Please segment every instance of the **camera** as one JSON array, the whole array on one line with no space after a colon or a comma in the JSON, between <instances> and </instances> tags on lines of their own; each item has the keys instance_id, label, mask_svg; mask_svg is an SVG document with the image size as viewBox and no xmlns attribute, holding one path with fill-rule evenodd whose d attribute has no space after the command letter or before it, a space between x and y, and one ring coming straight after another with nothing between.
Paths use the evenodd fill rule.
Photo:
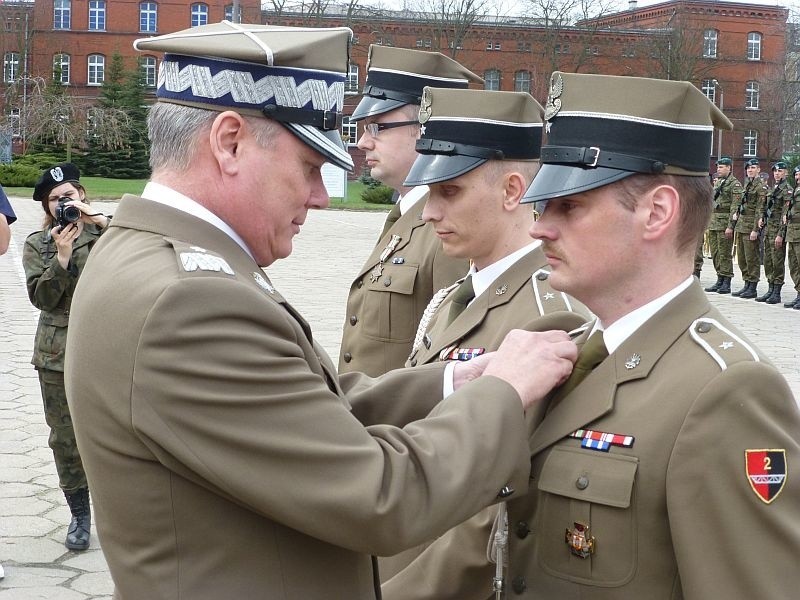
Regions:
<instances>
[{"instance_id":1,"label":"camera","mask_svg":"<svg viewBox=\"0 0 800 600\"><path fill-rule=\"evenodd\" d=\"M62 230L70 223L74 223L80 220L82 213L77 207L70 205L68 206L64 204L75 199L66 196L58 199L58 203L55 209L55 220Z\"/></svg>"}]
</instances>

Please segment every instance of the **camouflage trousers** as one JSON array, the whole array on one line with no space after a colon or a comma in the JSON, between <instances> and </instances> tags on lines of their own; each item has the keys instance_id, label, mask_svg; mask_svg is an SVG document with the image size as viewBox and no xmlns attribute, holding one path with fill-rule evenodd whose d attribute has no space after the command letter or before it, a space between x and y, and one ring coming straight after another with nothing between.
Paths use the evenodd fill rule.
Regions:
<instances>
[{"instance_id":1,"label":"camouflage trousers","mask_svg":"<svg viewBox=\"0 0 800 600\"><path fill-rule=\"evenodd\" d=\"M785 274L786 250L786 242L779 248L775 248L775 241L779 228L779 224L770 221L767 225L764 243L764 269L767 282L771 284L783 285Z\"/></svg>"},{"instance_id":2,"label":"camouflage trousers","mask_svg":"<svg viewBox=\"0 0 800 600\"><path fill-rule=\"evenodd\" d=\"M699 273L703 267L704 261L703 249L704 243L703 239L701 239L697 246L695 255L694 260L694 271Z\"/></svg>"},{"instance_id":3,"label":"camouflage trousers","mask_svg":"<svg viewBox=\"0 0 800 600\"><path fill-rule=\"evenodd\" d=\"M726 238L723 230L708 230L708 240L713 263L717 276L724 277L733 277L732 249L734 240Z\"/></svg>"},{"instance_id":4,"label":"camouflage trousers","mask_svg":"<svg viewBox=\"0 0 800 600\"><path fill-rule=\"evenodd\" d=\"M70 493L87 486L87 480L77 446L72 422L66 398L63 373L46 369L37 369L39 378L44 407L45 419L50 431L48 442L53 453L60 486L64 492Z\"/></svg>"},{"instance_id":5,"label":"camouflage trousers","mask_svg":"<svg viewBox=\"0 0 800 600\"><path fill-rule=\"evenodd\" d=\"M751 241L748 233L737 233L736 238L737 258L738 264L745 282L758 282L760 278L760 243L758 239Z\"/></svg>"},{"instance_id":6,"label":"camouflage trousers","mask_svg":"<svg viewBox=\"0 0 800 600\"><path fill-rule=\"evenodd\" d=\"M795 290L796 290L800 296L800 241L796 242L789 242L787 250L788 260L790 273ZM787 245L785 241L783 245Z\"/></svg>"}]
</instances>

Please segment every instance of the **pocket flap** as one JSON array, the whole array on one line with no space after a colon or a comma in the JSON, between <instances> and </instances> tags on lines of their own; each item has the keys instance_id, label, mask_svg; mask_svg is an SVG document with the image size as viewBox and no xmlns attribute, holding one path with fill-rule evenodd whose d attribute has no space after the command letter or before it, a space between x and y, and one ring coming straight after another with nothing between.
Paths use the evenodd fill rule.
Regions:
<instances>
[{"instance_id":1,"label":"pocket flap","mask_svg":"<svg viewBox=\"0 0 800 600\"><path fill-rule=\"evenodd\" d=\"M418 265L395 264L387 263L383 265L382 275L374 282L370 281L370 272L365 276L366 288L372 291L378 291L391 292L409 295L413 293L414 285L418 270Z\"/></svg>"},{"instance_id":2,"label":"pocket flap","mask_svg":"<svg viewBox=\"0 0 800 600\"><path fill-rule=\"evenodd\" d=\"M538 486L542 491L584 501L622 508L630 507L632 490L638 465L638 458L630 456L601 453L592 450L576 449L556 446L551 451L542 469Z\"/></svg>"}]
</instances>

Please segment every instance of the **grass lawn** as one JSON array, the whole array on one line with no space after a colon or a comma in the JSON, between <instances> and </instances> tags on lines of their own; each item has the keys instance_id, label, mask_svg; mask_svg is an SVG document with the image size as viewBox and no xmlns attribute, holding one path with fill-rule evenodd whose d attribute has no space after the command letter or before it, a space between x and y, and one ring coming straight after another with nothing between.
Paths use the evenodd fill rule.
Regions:
<instances>
[{"instance_id":1,"label":"grass lawn","mask_svg":"<svg viewBox=\"0 0 800 600\"><path fill-rule=\"evenodd\" d=\"M142 192L147 182L145 179L132 180L114 179L87 176L80 179L86 188L89 200L118 200L126 193L138 195ZM390 206L386 205L366 203L361 200L361 193L364 188L363 184L357 181L349 181L347 185L347 199L337 198L331 198L331 209L351 210L389 211ZM32 198L33 188L15 187L4 187L6 195Z\"/></svg>"}]
</instances>

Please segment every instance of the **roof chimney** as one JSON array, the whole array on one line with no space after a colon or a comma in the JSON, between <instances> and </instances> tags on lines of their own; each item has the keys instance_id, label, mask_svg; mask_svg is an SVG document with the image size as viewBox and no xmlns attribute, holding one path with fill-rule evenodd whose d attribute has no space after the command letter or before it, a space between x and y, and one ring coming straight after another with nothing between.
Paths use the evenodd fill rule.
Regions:
<instances>
[{"instance_id":1,"label":"roof chimney","mask_svg":"<svg viewBox=\"0 0 800 600\"><path fill-rule=\"evenodd\" d=\"M629 10L634 10L637 8L637 4L638 4L637 0L629 0Z\"/></svg>"}]
</instances>

